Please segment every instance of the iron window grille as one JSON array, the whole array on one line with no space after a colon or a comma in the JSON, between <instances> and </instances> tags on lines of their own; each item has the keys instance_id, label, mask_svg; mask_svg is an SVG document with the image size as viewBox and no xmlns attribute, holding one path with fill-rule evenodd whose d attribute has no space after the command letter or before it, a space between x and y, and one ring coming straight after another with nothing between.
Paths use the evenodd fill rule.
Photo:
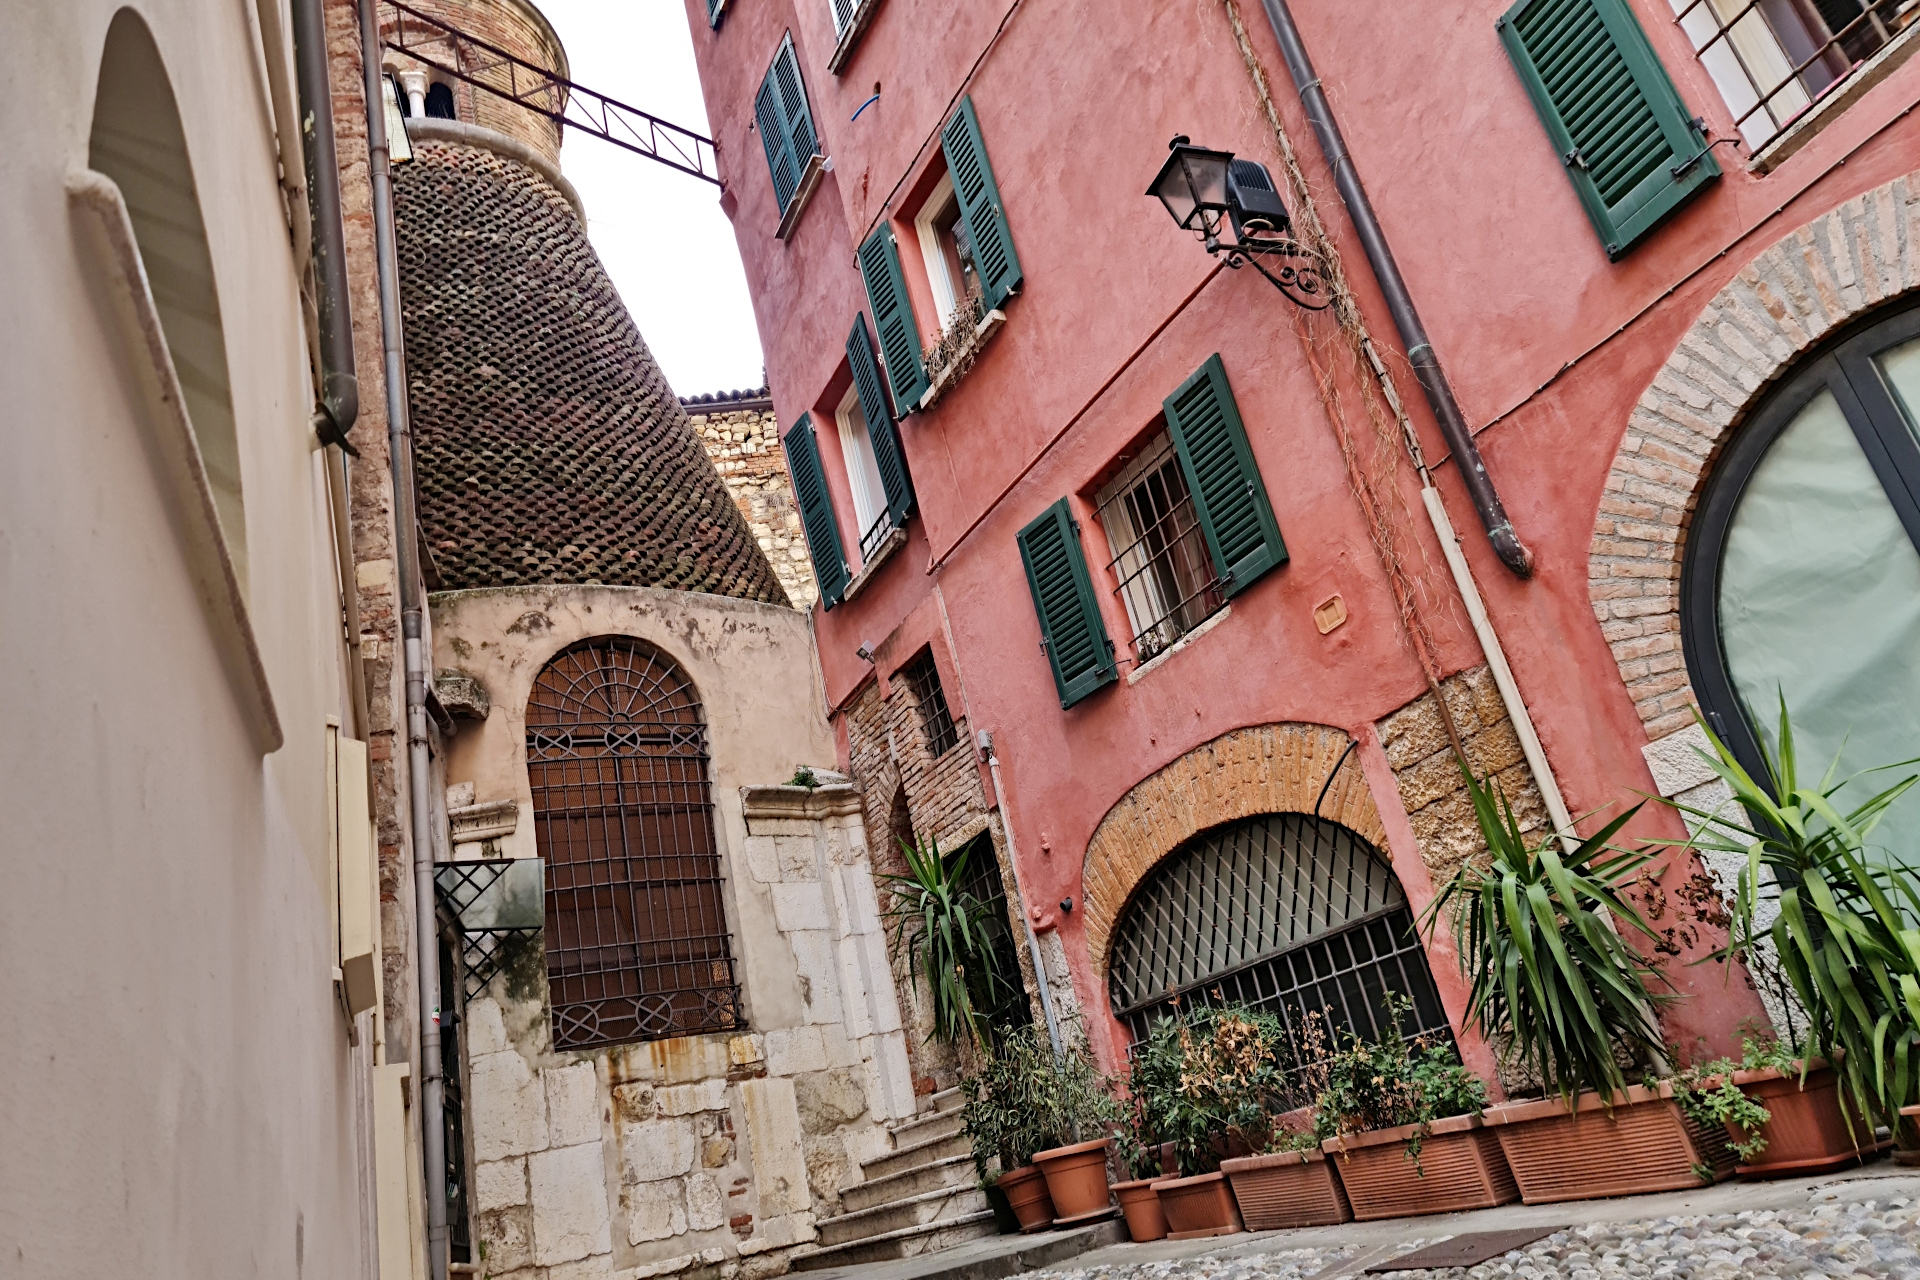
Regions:
<instances>
[{"instance_id":1,"label":"iron window grille","mask_svg":"<svg viewBox=\"0 0 1920 1280\"><path fill-rule=\"evenodd\" d=\"M1132 643L1138 662L1148 662L1220 608L1225 601L1171 437L1163 429L1096 494L1098 516L1114 554L1109 564L1133 631Z\"/></svg>"},{"instance_id":2,"label":"iron window grille","mask_svg":"<svg viewBox=\"0 0 1920 1280\"><path fill-rule=\"evenodd\" d=\"M710 795L707 731L701 704L689 679L671 659L634 640L604 639L575 644L556 657L536 680L528 705L526 739L538 848L547 861L545 940L555 1048L570 1048L739 1030L744 1022L734 965Z\"/></svg>"},{"instance_id":3,"label":"iron window grille","mask_svg":"<svg viewBox=\"0 0 1920 1280\"><path fill-rule=\"evenodd\" d=\"M932 653L930 649L923 651L900 670L917 705L928 750L932 756L939 757L959 743L959 734L946 700Z\"/></svg>"},{"instance_id":4,"label":"iron window grille","mask_svg":"<svg viewBox=\"0 0 1920 1280\"><path fill-rule=\"evenodd\" d=\"M1411 1001L1411 1011L1398 1025L1398 1034L1451 1044L1452 1037L1405 894L1388 866L1362 837L1334 822L1304 814L1282 813L1239 820L1200 834L1162 861L1143 881L1116 924L1110 953L1109 990L1114 1012L1138 1043L1153 1024L1185 1003L1240 1003L1273 1011L1284 1021L1297 1055L1311 1050L1316 1040L1306 1034L1306 1019L1317 1015L1325 1029L1379 1041L1395 1033L1388 997L1399 994Z\"/></svg>"},{"instance_id":5,"label":"iron window grille","mask_svg":"<svg viewBox=\"0 0 1920 1280\"><path fill-rule=\"evenodd\" d=\"M1920 0L1671 0L1679 23L1735 115L1736 128L1751 151L1759 151L1846 80L1920 16Z\"/></svg>"}]
</instances>

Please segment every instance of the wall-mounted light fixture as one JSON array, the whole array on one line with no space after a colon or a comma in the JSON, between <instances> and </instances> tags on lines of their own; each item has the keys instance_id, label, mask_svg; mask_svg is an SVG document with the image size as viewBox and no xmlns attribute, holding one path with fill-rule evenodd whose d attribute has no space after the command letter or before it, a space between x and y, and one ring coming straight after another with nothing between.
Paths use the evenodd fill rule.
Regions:
<instances>
[{"instance_id":1,"label":"wall-mounted light fixture","mask_svg":"<svg viewBox=\"0 0 1920 1280\"><path fill-rule=\"evenodd\" d=\"M875 662L875 656L870 644L862 643L856 651L856 656L864 662L871 665Z\"/></svg>"},{"instance_id":2,"label":"wall-mounted light fixture","mask_svg":"<svg viewBox=\"0 0 1920 1280\"><path fill-rule=\"evenodd\" d=\"M1232 153L1192 145L1187 135L1178 135L1170 143L1170 153L1146 194L1158 198L1177 224L1200 240L1209 254L1222 256L1227 266L1236 270L1249 263L1295 304L1309 310L1321 310L1331 304L1316 255L1292 237L1290 217L1267 169L1258 162L1236 158Z\"/></svg>"}]
</instances>

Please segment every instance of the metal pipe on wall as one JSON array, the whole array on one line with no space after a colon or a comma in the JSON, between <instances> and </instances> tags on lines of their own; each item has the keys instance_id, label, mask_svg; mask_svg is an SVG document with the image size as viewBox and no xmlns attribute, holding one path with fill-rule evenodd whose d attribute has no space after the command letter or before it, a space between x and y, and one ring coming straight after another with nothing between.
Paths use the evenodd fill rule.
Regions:
<instances>
[{"instance_id":1,"label":"metal pipe on wall","mask_svg":"<svg viewBox=\"0 0 1920 1280\"><path fill-rule=\"evenodd\" d=\"M341 200L322 0L292 0L291 11L306 193L311 227L311 263L315 285L320 365L320 404L313 423L321 441L353 452L346 436L358 417L358 388L354 354Z\"/></svg>"},{"instance_id":2,"label":"metal pipe on wall","mask_svg":"<svg viewBox=\"0 0 1920 1280\"><path fill-rule=\"evenodd\" d=\"M1263 5L1289 73L1406 350L1415 375L1434 414L1496 554L1511 571L1523 578L1532 575L1532 556L1512 526L1422 322L1351 157L1320 80L1307 53L1285 0L1263 0Z\"/></svg>"},{"instance_id":3,"label":"metal pipe on wall","mask_svg":"<svg viewBox=\"0 0 1920 1280\"><path fill-rule=\"evenodd\" d=\"M381 48L374 0L359 0L359 11L382 334L390 458L394 495L395 563L401 606L408 751L407 786L415 882L416 956L419 996L422 1152L428 1211L428 1259L430 1280L447 1278L449 1254L438 938L434 880L432 811L427 789L431 769L426 706L427 681L422 590L418 576L410 433L389 148L383 100Z\"/></svg>"}]
</instances>

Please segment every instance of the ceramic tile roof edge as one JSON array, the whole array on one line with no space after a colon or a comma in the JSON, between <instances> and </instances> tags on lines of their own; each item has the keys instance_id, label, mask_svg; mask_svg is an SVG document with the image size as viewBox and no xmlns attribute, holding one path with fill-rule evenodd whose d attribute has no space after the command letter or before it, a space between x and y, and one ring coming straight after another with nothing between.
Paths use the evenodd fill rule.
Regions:
<instances>
[{"instance_id":1,"label":"ceramic tile roof edge","mask_svg":"<svg viewBox=\"0 0 1920 1280\"><path fill-rule=\"evenodd\" d=\"M764 385L755 389L725 390L679 397L682 406L690 415L711 413L717 411L738 411L747 410L766 411L772 408L769 388Z\"/></svg>"},{"instance_id":2,"label":"ceramic tile roof edge","mask_svg":"<svg viewBox=\"0 0 1920 1280\"><path fill-rule=\"evenodd\" d=\"M487 150L532 170L560 193L568 201L584 226L586 220L584 202L575 187L550 160L528 144L486 127L459 121L428 117L410 117L405 122L410 141L435 141Z\"/></svg>"},{"instance_id":3,"label":"ceramic tile roof edge","mask_svg":"<svg viewBox=\"0 0 1920 1280\"><path fill-rule=\"evenodd\" d=\"M784 616L809 614L789 603L777 603L710 592L646 585L586 583L530 583L485 587L462 588L428 592L429 608L452 604L471 597L503 597L520 595L553 601L565 593L606 592L637 597L656 596L664 603L685 601L689 597L696 597L711 607L730 609L735 608L766 612Z\"/></svg>"}]
</instances>

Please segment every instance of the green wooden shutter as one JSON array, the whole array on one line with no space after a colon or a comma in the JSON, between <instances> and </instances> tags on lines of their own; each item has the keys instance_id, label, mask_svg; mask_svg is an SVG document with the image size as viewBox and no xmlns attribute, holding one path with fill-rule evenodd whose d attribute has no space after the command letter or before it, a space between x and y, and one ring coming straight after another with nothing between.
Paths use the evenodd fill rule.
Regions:
<instances>
[{"instance_id":1,"label":"green wooden shutter","mask_svg":"<svg viewBox=\"0 0 1920 1280\"><path fill-rule=\"evenodd\" d=\"M915 499L899 436L885 397L878 368L875 362L864 317L860 315L848 337L846 348L856 394L871 442L886 498L891 522L898 528L912 511Z\"/></svg>"},{"instance_id":2,"label":"green wooden shutter","mask_svg":"<svg viewBox=\"0 0 1920 1280\"><path fill-rule=\"evenodd\" d=\"M800 506L802 521L824 608L830 609L842 601L849 576L823 467L809 416L804 414L782 437L791 480Z\"/></svg>"},{"instance_id":3,"label":"green wooden shutter","mask_svg":"<svg viewBox=\"0 0 1920 1280\"><path fill-rule=\"evenodd\" d=\"M817 149L817 142L791 37L785 38L755 98L756 127L761 136L779 206L784 213L795 192L807 164Z\"/></svg>"},{"instance_id":4,"label":"green wooden shutter","mask_svg":"<svg viewBox=\"0 0 1920 1280\"><path fill-rule=\"evenodd\" d=\"M1047 654L1063 709L1116 679L1115 662L1067 500L1063 498L1018 533L1017 537Z\"/></svg>"},{"instance_id":5,"label":"green wooden shutter","mask_svg":"<svg viewBox=\"0 0 1920 1280\"><path fill-rule=\"evenodd\" d=\"M891 390L896 418L913 412L929 386L919 338L906 291L897 250L891 230L884 222L862 243L857 256L870 301L879 348Z\"/></svg>"},{"instance_id":6,"label":"green wooden shutter","mask_svg":"<svg viewBox=\"0 0 1920 1280\"><path fill-rule=\"evenodd\" d=\"M705 0L706 8L710 27L717 28L720 24L722 13L728 0Z\"/></svg>"},{"instance_id":7,"label":"green wooden shutter","mask_svg":"<svg viewBox=\"0 0 1920 1280\"><path fill-rule=\"evenodd\" d=\"M1497 30L1610 259L1616 260L1658 223L1721 173L1704 139L1625 0L1521 0L1496 21Z\"/></svg>"},{"instance_id":8,"label":"green wooden shutter","mask_svg":"<svg viewBox=\"0 0 1920 1280\"><path fill-rule=\"evenodd\" d=\"M1164 402L1169 432L1193 501L1196 515L1225 594L1230 597L1289 558L1260 476L1219 355L1215 353Z\"/></svg>"},{"instance_id":9,"label":"green wooden shutter","mask_svg":"<svg viewBox=\"0 0 1920 1280\"><path fill-rule=\"evenodd\" d=\"M970 96L965 98L942 132L942 147L953 182L960 213L971 241L982 288L984 310L998 309L1020 285L1023 276Z\"/></svg>"}]
</instances>

